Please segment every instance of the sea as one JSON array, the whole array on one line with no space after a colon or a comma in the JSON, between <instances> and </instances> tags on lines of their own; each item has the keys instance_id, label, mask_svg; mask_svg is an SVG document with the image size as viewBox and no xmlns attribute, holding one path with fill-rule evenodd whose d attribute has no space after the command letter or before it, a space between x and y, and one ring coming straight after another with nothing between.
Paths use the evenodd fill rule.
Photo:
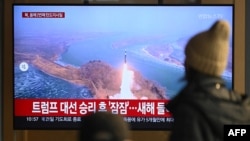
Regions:
<instances>
[{"instance_id":1,"label":"sea","mask_svg":"<svg viewBox=\"0 0 250 141\"><path fill-rule=\"evenodd\" d=\"M55 62L61 65L71 65L77 67L79 67L93 60L99 60L108 64L115 69L121 70L124 63L127 63L128 67L139 72L144 78L157 84L166 89L166 96L170 99L174 97L186 84L183 80L184 74L184 67L161 59L148 54L145 50L148 46L162 44L168 41L164 40L158 41L151 40L135 39L131 37L130 40L122 40L124 36L100 36L97 38L89 38L85 40L71 43L63 54ZM93 97L90 91L87 87L75 85L59 78L54 77L47 74L30 65L28 71L22 72L17 65L15 68L14 86L15 98L91 98ZM232 88L232 78L231 73L225 73L224 78L228 87Z\"/></svg>"}]
</instances>

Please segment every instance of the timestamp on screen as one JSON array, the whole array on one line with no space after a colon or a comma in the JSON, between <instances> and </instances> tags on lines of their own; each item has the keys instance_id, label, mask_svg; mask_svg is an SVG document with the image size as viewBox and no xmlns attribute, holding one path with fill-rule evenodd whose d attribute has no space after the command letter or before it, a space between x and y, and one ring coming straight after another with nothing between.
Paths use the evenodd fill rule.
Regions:
<instances>
[{"instance_id":1,"label":"timestamp on screen","mask_svg":"<svg viewBox=\"0 0 250 141\"><path fill-rule=\"evenodd\" d=\"M39 117L26 117L26 120L32 122L38 121L39 119Z\"/></svg>"}]
</instances>

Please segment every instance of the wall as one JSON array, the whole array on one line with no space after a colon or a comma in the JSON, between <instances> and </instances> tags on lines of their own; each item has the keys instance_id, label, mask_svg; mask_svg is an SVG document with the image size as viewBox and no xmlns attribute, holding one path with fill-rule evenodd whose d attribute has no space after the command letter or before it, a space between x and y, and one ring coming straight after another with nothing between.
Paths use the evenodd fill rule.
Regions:
<instances>
[{"instance_id":1,"label":"wall","mask_svg":"<svg viewBox=\"0 0 250 141\"><path fill-rule=\"evenodd\" d=\"M248 26L246 26L245 32L245 36L246 40L245 38L246 43L245 45L246 47L245 52L246 62L245 61L246 72L245 79L246 77L245 84L246 92L250 97L250 86L249 88L250 84L250 65L248 64L247 63L250 62L250 55L247 54L250 54L250 47L249 49L250 41L250 27ZM245 6L246 4L246 17L245 15L246 19L245 19L246 21L246 25L250 25L250 1L246 1Z\"/></svg>"},{"instance_id":2,"label":"wall","mask_svg":"<svg viewBox=\"0 0 250 141\"><path fill-rule=\"evenodd\" d=\"M12 96L12 88L13 84L12 75L13 74L12 67L12 60L13 62L12 53L12 18L11 7L13 2L20 3L40 3L38 2L47 3L81 3L83 0L45 0L41 1L37 0L4 0L4 33L3 64L4 62L3 71L3 93L3 128L2 133L4 141L58 141L56 140L65 141L77 141L77 131L59 131L37 130L13 131L13 114L12 107L13 109ZM235 30L234 28L235 36L235 40L234 45L236 49L234 54L235 58L234 67L235 65L234 74L235 78L234 83L234 88L238 91L245 92L245 52L245 4L245 0L202 0L202 3L207 4L220 4L235 4ZM170 133L169 131L132 131L133 136L133 140L138 141L149 141L153 140L162 141L167 141ZM119 3L157 3L157 0L120 0ZM185 0L165 0L164 3L172 3L185 2Z\"/></svg>"},{"instance_id":3,"label":"wall","mask_svg":"<svg viewBox=\"0 0 250 141\"><path fill-rule=\"evenodd\" d=\"M0 4L0 14L1 12L0 19L0 65L2 69L2 53L3 51L2 52L3 44L3 37L2 39L3 35L3 1L1 1ZM3 104L2 106L3 101L1 95L2 97L2 70L1 68L0 71L0 92L1 90L0 97L0 125L2 125L2 121L3 109ZM2 141L2 133L1 131L3 130L2 126L0 126L0 141Z\"/></svg>"},{"instance_id":4,"label":"wall","mask_svg":"<svg viewBox=\"0 0 250 141\"><path fill-rule=\"evenodd\" d=\"M245 77L245 82L246 94L250 96L250 68L249 61L250 63L250 46L249 48L250 44L250 26L247 25L250 25L250 1L246 1L245 4L246 7L245 8L246 12L244 13L246 13L245 18L245 26L246 24L245 33L245 58L246 56L245 66L246 70L244 71L246 72Z\"/></svg>"}]
</instances>

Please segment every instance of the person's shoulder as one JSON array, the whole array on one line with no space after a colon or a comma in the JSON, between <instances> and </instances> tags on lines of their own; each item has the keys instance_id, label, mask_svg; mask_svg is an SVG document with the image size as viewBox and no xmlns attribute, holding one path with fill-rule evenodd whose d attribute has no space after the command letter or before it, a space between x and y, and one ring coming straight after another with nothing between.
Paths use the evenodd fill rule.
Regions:
<instances>
[{"instance_id":1,"label":"person's shoulder","mask_svg":"<svg viewBox=\"0 0 250 141\"><path fill-rule=\"evenodd\" d=\"M242 104L250 108L250 95L246 93L239 93L239 95L240 95L242 100Z\"/></svg>"}]
</instances>

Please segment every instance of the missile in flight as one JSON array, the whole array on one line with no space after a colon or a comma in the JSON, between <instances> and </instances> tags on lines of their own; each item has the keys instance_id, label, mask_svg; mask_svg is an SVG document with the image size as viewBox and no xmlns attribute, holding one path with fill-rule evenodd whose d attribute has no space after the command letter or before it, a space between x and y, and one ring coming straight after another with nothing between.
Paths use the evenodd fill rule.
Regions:
<instances>
[{"instance_id":1,"label":"missile in flight","mask_svg":"<svg viewBox=\"0 0 250 141\"><path fill-rule=\"evenodd\" d=\"M124 63L126 63L126 50L125 48L124 57Z\"/></svg>"}]
</instances>

